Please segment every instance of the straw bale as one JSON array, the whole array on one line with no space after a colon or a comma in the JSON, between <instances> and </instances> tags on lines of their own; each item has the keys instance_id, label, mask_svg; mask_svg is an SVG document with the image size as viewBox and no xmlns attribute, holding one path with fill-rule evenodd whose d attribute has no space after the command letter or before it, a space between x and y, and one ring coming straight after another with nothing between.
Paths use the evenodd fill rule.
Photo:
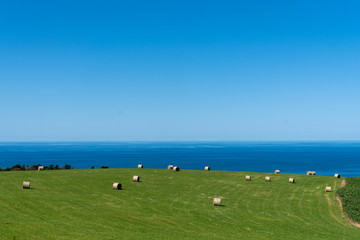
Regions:
<instances>
[{"instance_id":1,"label":"straw bale","mask_svg":"<svg viewBox=\"0 0 360 240\"><path fill-rule=\"evenodd\" d=\"M295 183L295 179L293 178L289 178L289 183Z\"/></svg>"},{"instance_id":2,"label":"straw bale","mask_svg":"<svg viewBox=\"0 0 360 240\"><path fill-rule=\"evenodd\" d=\"M245 178L245 180L250 181L251 181L251 176L247 175Z\"/></svg>"},{"instance_id":3,"label":"straw bale","mask_svg":"<svg viewBox=\"0 0 360 240\"><path fill-rule=\"evenodd\" d=\"M214 198L213 201L213 206L221 206L221 198Z\"/></svg>"},{"instance_id":4,"label":"straw bale","mask_svg":"<svg viewBox=\"0 0 360 240\"><path fill-rule=\"evenodd\" d=\"M140 180L139 176L133 176L133 182L139 182Z\"/></svg>"},{"instance_id":5,"label":"straw bale","mask_svg":"<svg viewBox=\"0 0 360 240\"><path fill-rule=\"evenodd\" d=\"M144 167L143 166L142 164L138 164L138 167L139 169Z\"/></svg>"},{"instance_id":6,"label":"straw bale","mask_svg":"<svg viewBox=\"0 0 360 240\"><path fill-rule=\"evenodd\" d=\"M208 171L210 171L210 166L205 166L205 170Z\"/></svg>"},{"instance_id":7,"label":"straw bale","mask_svg":"<svg viewBox=\"0 0 360 240\"><path fill-rule=\"evenodd\" d=\"M30 189L30 182L24 181L23 182L23 189Z\"/></svg>"},{"instance_id":8,"label":"straw bale","mask_svg":"<svg viewBox=\"0 0 360 240\"><path fill-rule=\"evenodd\" d=\"M113 189L121 190L122 185L119 183L113 183Z\"/></svg>"}]
</instances>

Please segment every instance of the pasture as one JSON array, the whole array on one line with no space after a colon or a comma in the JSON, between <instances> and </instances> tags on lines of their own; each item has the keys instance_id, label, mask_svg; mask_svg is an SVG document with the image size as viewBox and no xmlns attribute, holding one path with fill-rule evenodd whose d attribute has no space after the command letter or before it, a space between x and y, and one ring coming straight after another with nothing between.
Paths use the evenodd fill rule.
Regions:
<instances>
[{"instance_id":1,"label":"pasture","mask_svg":"<svg viewBox=\"0 0 360 240\"><path fill-rule=\"evenodd\" d=\"M260 239L315 239L360 239L360 229L353 226L343 217L335 196L343 178L338 179L333 177L286 174L185 170L176 171L164 169L142 169L82 169L47 171L0 172L0 239L7 239ZM22 181L31 181L31 189L22 189ZM213 198L222 198L221 206L212 206ZM116 182L122 183L122 190L114 190L111 185ZM139 182L132 182L133 175L141 177ZM325 186L332 186L332 192L325 192ZM251 175L251 181L245 181L245 175ZM271 182L265 182L265 176L271 176ZM288 183L290 177L295 177L295 183Z\"/></svg>"}]
</instances>

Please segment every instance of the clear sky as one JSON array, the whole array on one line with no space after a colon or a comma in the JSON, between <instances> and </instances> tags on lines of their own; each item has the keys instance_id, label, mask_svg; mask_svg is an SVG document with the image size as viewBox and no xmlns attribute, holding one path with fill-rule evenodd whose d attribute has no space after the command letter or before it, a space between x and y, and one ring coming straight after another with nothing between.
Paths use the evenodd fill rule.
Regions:
<instances>
[{"instance_id":1,"label":"clear sky","mask_svg":"<svg viewBox=\"0 0 360 240\"><path fill-rule=\"evenodd\" d=\"M356 1L175 1L90 1L36 1L13 1L0 2L0 141L91 141L240 140L360 140L360 4Z\"/></svg>"}]
</instances>

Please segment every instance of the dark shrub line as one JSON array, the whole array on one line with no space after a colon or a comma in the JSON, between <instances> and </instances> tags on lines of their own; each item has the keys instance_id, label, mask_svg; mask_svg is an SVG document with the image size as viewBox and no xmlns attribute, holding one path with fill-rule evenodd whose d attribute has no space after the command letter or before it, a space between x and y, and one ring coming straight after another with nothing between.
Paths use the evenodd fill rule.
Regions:
<instances>
[{"instance_id":1,"label":"dark shrub line","mask_svg":"<svg viewBox=\"0 0 360 240\"><path fill-rule=\"evenodd\" d=\"M59 165L52 165L44 166L40 164L27 166L23 165L20 165L18 164L11 167L8 167L4 169L0 168L0 171L29 171L38 170L39 165L44 167L44 170L57 170L72 169L72 167L71 166L67 164L63 167L60 168Z\"/></svg>"}]
</instances>

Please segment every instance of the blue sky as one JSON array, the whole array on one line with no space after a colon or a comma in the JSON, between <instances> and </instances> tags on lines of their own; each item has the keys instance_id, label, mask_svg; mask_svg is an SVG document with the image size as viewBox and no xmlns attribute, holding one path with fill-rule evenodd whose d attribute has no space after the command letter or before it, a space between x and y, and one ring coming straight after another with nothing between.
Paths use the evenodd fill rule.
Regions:
<instances>
[{"instance_id":1,"label":"blue sky","mask_svg":"<svg viewBox=\"0 0 360 240\"><path fill-rule=\"evenodd\" d=\"M2 1L0 10L0 141L139 141L198 140L202 141L245 140L360 140L360 128L360 4L355 1L141 1L36 1Z\"/></svg>"}]
</instances>

